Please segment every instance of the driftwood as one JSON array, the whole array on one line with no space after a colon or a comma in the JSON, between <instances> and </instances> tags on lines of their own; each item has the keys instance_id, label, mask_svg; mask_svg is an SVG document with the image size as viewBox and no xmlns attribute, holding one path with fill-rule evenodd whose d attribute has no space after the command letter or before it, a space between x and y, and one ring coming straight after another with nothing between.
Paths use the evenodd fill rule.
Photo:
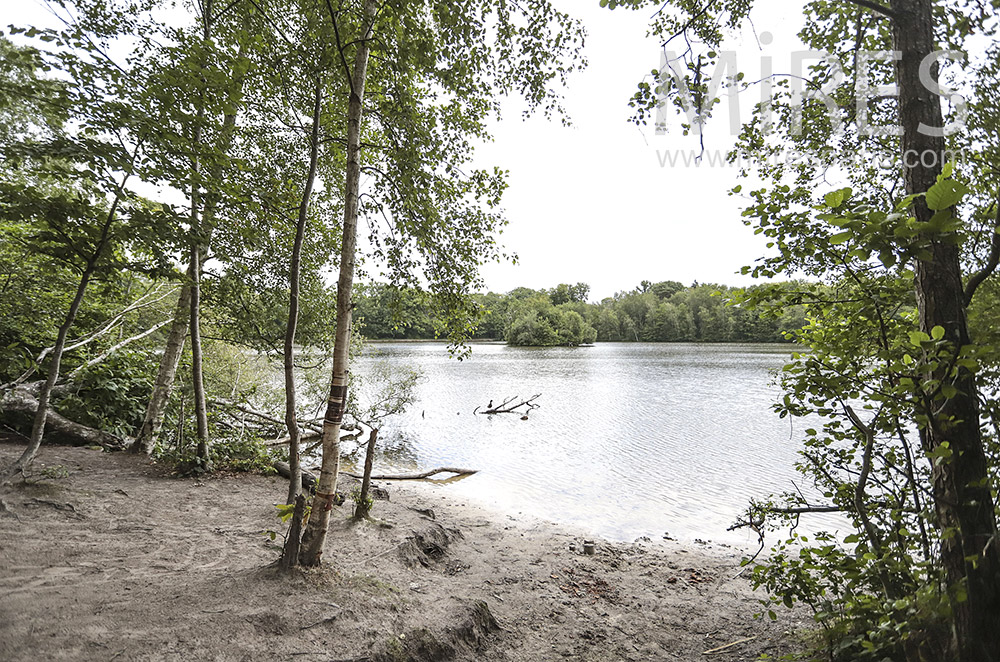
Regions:
<instances>
[{"instance_id":1,"label":"driftwood","mask_svg":"<svg viewBox=\"0 0 1000 662\"><path fill-rule=\"evenodd\" d=\"M300 443L317 440L322 438L322 433L311 432L313 433L303 434L300 437ZM288 445L290 442L290 437L286 436L286 437L265 442L265 445L270 446L277 446Z\"/></svg>"},{"instance_id":2,"label":"driftwood","mask_svg":"<svg viewBox=\"0 0 1000 662\"><path fill-rule=\"evenodd\" d=\"M515 404L519 396L514 396L509 398L498 405L494 406L492 399L482 410L477 406L473 413L489 415L498 414L522 414L526 419L528 412L541 406L534 402L542 394L536 394ZM522 406L525 409L521 410Z\"/></svg>"},{"instance_id":3,"label":"driftwood","mask_svg":"<svg viewBox=\"0 0 1000 662\"><path fill-rule=\"evenodd\" d=\"M442 467L419 473L391 475L374 475L370 476L370 480L422 480L441 473L452 473L457 475L455 477L476 474L478 470L445 467ZM364 475L343 471L341 473L348 476L361 479Z\"/></svg>"},{"instance_id":4,"label":"driftwood","mask_svg":"<svg viewBox=\"0 0 1000 662\"><path fill-rule=\"evenodd\" d=\"M302 485L303 489L313 489L317 483L317 477L312 473L302 468L301 473ZM291 474L289 465L287 462L279 461L275 461L273 465L276 471L282 476L290 479Z\"/></svg>"},{"instance_id":5,"label":"driftwood","mask_svg":"<svg viewBox=\"0 0 1000 662\"><path fill-rule=\"evenodd\" d=\"M93 446L97 445L109 450L124 450L127 441L109 433L74 422L49 408L46 425L46 437L56 437L76 445ZM33 416L38 412L39 402L30 388L18 386L10 390L0 398L0 411L22 413Z\"/></svg>"}]
</instances>

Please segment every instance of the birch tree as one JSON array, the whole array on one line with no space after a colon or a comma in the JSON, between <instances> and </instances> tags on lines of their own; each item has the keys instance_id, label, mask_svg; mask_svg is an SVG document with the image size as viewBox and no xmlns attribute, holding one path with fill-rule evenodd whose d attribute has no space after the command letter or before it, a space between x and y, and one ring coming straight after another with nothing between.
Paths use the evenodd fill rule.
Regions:
<instances>
[{"instance_id":1,"label":"birch tree","mask_svg":"<svg viewBox=\"0 0 1000 662\"><path fill-rule=\"evenodd\" d=\"M473 140L489 138L484 122L499 110L499 98L511 91L525 97L527 109L552 114L562 111L551 84L560 82L580 64L581 29L577 23L542 0L524 3L424 2L403 6L371 0L326 5L340 59L337 75L348 82L344 208L337 299L337 326L330 393L324 421L322 468L308 523L303 534L300 563L317 566L321 561L336 490L339 462L339 436L347 398L347 371L359 218L370 225L368 257L395 284L414 284L423 280L443 314L447 335L457 342L469 328L469 314L474 308L468 296L479 283L478 265L501 256L494 237L504 221L496 209L505 186L503 172L468 169ZM371 175L370 194L361 188L362 172Z\"/></svg>"}]
</instances>

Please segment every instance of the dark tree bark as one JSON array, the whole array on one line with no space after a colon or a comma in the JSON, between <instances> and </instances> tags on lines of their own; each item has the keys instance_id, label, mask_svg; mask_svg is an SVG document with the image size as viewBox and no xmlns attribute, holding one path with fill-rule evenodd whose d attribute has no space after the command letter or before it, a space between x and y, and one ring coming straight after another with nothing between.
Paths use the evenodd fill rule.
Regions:
<instances>
[{"instance_id":1,"label":"dark tree bark","mask_svg":"<svg viewBox=\"0 0 1000 662\"><path fill-rule=\"evenodd\" d=\"M363 475L359 496L355 506L355 512L354 517L361 520L369 515L369 507L368 494L370 489L375 448L379 431L377 428L373 428L370 433L367 443Z\"/></svg>"},{"instance_id":2,"label":"dark tree bark","mask_svg":"<svg viewBox=\"0 0 1000 662\"><path fill-rule=\"evenodd\" d=\"M290 476L287 503L295 502L301 490L300 430L297 419L297 397L294 370L294 345L299 312L301 261L301 256L312 193L316 176L319 148L319 137L323 90L322 77L317 76L315 83L308 172L300 203L289 273L290 292L289 297L289 310L284 343L285 420L289 435L289 466ZM298 552L298 543L296 543L296 556ZM294 535L300 535L297 528Z\"/></svg>"},{"instance_id":3,"label":"dark tree bark","mask_svg":"<svg viewBox=\"0 0 1000 662\"><path fill-rule=\"evenodd\" d=\"M975 374L962 368L954 384L959 392L932 415L923 435L925 451L931 452L948 443L952 452L951 460L934 464L932 478L938 525L943 530L941 556L953 597L960 586L967 592L968 600L953 600L954 628L953 657L962 662L995 662L1000 654L1000 543L986 460L979 424L978 393ZM920 80L919 72L922 61L937 48L933 36L932 0L892 0L893 41L902 58L896 62L906 193L923 193L935 184L945 157L945 140L919 127L943 127L940 100ZM921 330L929 333L934 326L941 326L955 351L969 343L959 251L958 246L934 237L929 258L915 262L915 285ZM914 203L917 220L927 222L933 213L920 198ZM945 367L932 377L947 379Z\"/></svg>"},{"instance_id":4,"label":"dark tree bark","mask_svg":"<svg viewBox=\"0 0 1000 662\"><path fill-rule=\"evenodd\" d=\"M298 565L298 558L300 547L301 528L305 510L305 496L299 493L294 500L294 508L289 530L287 535L279 565L284 570L290 570Z\"/></svg>"}]
</instances>

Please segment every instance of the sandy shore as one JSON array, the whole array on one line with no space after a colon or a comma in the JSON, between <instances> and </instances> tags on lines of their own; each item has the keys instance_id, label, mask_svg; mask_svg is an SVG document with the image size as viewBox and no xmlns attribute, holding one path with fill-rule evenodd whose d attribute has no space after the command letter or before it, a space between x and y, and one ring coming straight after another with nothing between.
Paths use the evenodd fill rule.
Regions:
<instances>
[{"instance_id":1,"label":"sandy shore","mask_svg":"<svg viewBox=\"0 0 1000 662\"><path fill-rule=\"evenodd\" d=\"M76 448L44 446L28 483L0 493L0 660L293 660L297 661L562 660L752 660L763 652L775 657L795 647L794 631L808 624L804 619L781 613L777 622L756 618L758 599L739 572L739 550L666 542L631 544L598 541L594 556L582 554L581 536L540 521L524 521L459 502L440 489L384 482L391 500L375 502L374 522L349 523L350 502L335 515L323 568L280 575L271 565L279 556L283 530L273 504L282 500L287 484L277 476L216 476L199 480L172 478L167 470L138 457ZM12 460L22 447L0 442L0 465ZM348 494L353 484L349 478L339 488Z\"/></svg>"}]
</instances>

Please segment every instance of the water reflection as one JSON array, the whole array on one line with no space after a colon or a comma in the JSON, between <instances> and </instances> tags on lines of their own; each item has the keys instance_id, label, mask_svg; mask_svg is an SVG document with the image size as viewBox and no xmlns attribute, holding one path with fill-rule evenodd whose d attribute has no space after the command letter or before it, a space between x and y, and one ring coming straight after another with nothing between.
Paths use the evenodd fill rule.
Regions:
<instances>
[{"instance_id":1,"label":"water reflection","mask_svg":"<svg viewBox=\"0 0 1000 662\"><path fill-rule=\"evenodd\" d=\"M639 536L723 539L745 541L748 536L725 532L750 499L792 489L792 479L801 484L793 468L804 425L778 419L769 408L779 395L771 374L789 359L791 347L768 345L604 344L581 348L513 348L502 345L476 344L471 358L461 362L449 358L443 343L390 343L372 345L354 368L361 373L377 359L420 368L426 377L418 386L418 402L406 413L383 426L380 444L388 453L378 459L377 473L466 465L480 473L442 489L511 513L519 512L578 527L592 534L630 541ZM542 393L527 421L515 415L474 415L475 407L517 395L525 398Z\"/></svg>"}]
</instances>

